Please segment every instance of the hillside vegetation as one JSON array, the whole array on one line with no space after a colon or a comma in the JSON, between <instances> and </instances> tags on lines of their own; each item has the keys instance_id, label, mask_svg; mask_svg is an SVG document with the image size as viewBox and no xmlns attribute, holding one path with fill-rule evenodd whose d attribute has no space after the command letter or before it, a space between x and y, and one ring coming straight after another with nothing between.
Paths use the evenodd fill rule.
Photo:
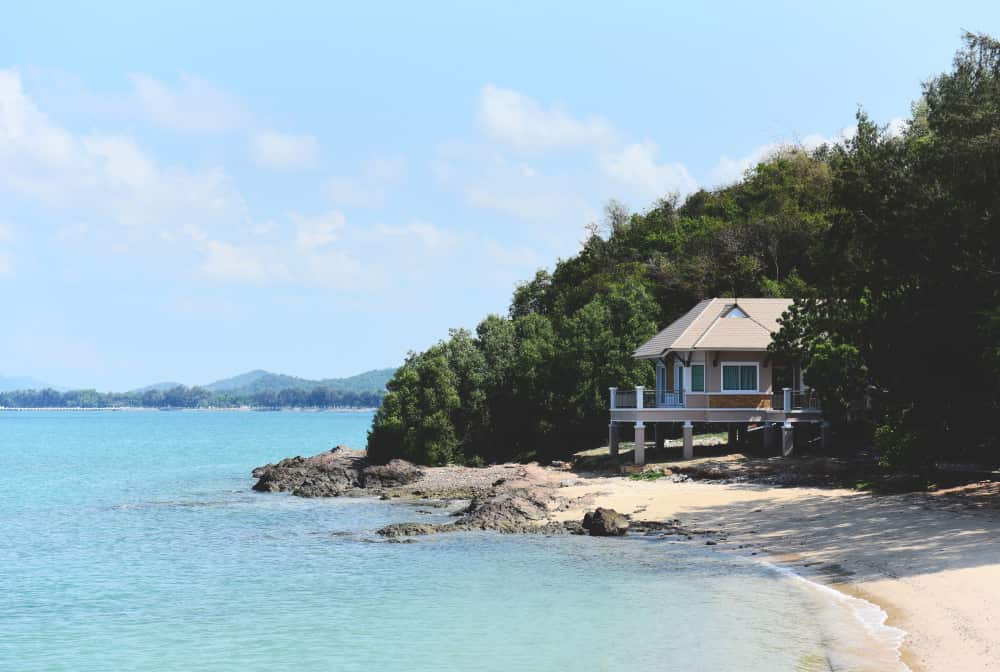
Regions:
<instances>
[{"instance_id":1,"label":"hillside vegetation","mask_svg":"<svg viewBox=\"0 0 1000 672\"><path fill-rule=\"evenodd\" d=\"M103 393L92 390L76 390L61 392L51 389L9 391L0 393L0 408L88 408L121 407L183 408L229 407L288 408L299 407L322 408L344 407L353 408L369 408L378 406L385 391L385 386L395 369L379 369L340 379L311 380L257 370L202 386L189 387L176 383L159 383L125 393Z\"/></svg>"},{"instance_id":2,"label":"hillside vegetation","mask_svg":"<svg viewBox=\"0 0 1000 672\"><path fill-rule=\"evenodd\" d=\"M392 379L367 441L374 459L404 458L426 464L562 457L601 442L606 435L608 386L652 385L651 364L632 360L632 349L702 299L713 296L785 296L797 299L774 347L803 361L808 381L818 389L839 436L875 441L887 462L925 464L936 456L992 456L996 448L1000 355L1000 231L996 219L1000 203L1000 44L989 37L969 34L950 71L928 81L902 134L892 134L859 111L856 135L842 144L815 149L785 147L749 171L737 184L693 194L682 203L666 197L642 213L630 213L613 201L579 253L516 288L507 315L488 315L472 333L459 329L426 351L411 354Z\"/></svg>"}]
</instances>

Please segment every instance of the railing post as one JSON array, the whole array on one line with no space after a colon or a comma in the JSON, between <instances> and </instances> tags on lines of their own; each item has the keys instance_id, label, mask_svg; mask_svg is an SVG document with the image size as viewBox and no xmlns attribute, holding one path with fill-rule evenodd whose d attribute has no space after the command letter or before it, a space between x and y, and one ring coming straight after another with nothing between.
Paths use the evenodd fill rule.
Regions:
<instances>
[{"instance_id":1,"label":"railing post","mask_svg":"<svg viewBox=\"0 0 1000 672\"><path fill-rule=\"evenodd\" d=\"M610 395L610 408L615 410L616 406L617 387L609 387Z\"/></svg>"},{"instance_id":2,"label":"railing post","mask_svg":"<svg viewBox=\"0 0 1000 672\"><path fill-rule=\"evenodd\" d=\"M783 390L783 411L788 412L792 410L792 389L786 386Z\"/></svg>"},{"instance_id":3,"label":"railing post","mask_svg":"<svg viewBox=\"0 0 1000 672\"><path fill-rule=\"evenodd\" d=\"M636 386L635 390L636 392L636 409L640 410L644 408L644 402L643 398L644 386Z\"/></svg>"}]
</instances>

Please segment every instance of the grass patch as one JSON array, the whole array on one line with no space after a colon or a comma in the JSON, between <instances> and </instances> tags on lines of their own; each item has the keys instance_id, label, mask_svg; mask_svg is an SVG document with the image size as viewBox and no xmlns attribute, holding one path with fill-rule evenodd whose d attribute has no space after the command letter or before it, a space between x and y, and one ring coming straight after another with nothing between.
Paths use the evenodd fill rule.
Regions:
<instances>
[{"instance_id":1,"label":"grass patch","mask_svg":"<svg viewBox=\"0 0 1000 672\"><path fill-rule=\"evenodd\" d=\"M631 475L629 480L644 481L654 481L664 477L666 475L662 470L647 470Z\"/></svg>"}]
</instances>

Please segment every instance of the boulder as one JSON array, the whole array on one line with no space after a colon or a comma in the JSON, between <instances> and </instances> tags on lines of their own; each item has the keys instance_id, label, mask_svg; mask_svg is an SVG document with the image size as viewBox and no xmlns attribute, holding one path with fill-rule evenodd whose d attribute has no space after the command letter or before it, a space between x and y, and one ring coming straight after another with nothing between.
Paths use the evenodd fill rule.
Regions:
<instances>
[{"instance_id":1,"label":"boulder","mask_svg":"<svg viewBox=\"0 0 1000 672\"><path fill-rule=\"evenodd\" d=\"M586 513L582 522L582 527L588 531L591 536L622 536L626 534L629 528L629 523L627 518L613 509L607 509L599 507L595 511Z\"/></svg>"}]
</instances>

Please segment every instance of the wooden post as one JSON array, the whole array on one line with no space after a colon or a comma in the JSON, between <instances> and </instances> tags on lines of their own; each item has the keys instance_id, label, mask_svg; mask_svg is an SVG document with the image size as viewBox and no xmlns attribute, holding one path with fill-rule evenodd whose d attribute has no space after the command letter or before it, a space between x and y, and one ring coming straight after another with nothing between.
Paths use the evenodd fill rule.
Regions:
<instances>
[{"instance_id":1,"label":"wooden post","mask_svg":"<svg viewBox=\"0 0 1000 672\"><path fill-rule=\"evenodd\" d=\"M610 395L610 409L615 409L616 405L617 387L609 387Z\"/></svg>"},{"instance_id":2,"label":"wooden post","mask_svg":"<svg viewBox=\"0 0 1000 672\"><path fill-rule=\"evenodd\" d=\"M644 386L636 386L635 390L636 394L636 409L641 410L644 408L644 402L643 398Z\"/></svg>"},{"instance_id":3,"label":"wooden post","mask_svg":"<svg viewBox=\"0 0 1000 672\"><path fill-rule=\"evenodd\" d=\"M645 426L642 421L638 421L635 423L634 452L634 461L636 465L643 465L645 462L645 456L644 452L645 448Z\"/></svg>"},{"instance_id":4,"label":"wooden post","mask_svg":"<svg viewBox=\"0 0 1000 672\"><path fill-rule=\"evenodd\" d=\"M734 423L728 423L728 447L731 451L736 448L738 442L737 429L737 425Z\"/></svg>"},{"instance_id":5,"label":"wooden post","mask_svg":"<svg viewBox=\"0 0 1000 672\"><path fill-rule=\"evenodd\" d=\"M792 410L792 388L786 387L783 390L783 411L786 413Z\"/></svg>"},{"instance_id":6,"label":"wooden post","mask_svg":"<svg viewBox=\"0 0 1000 672\"><path fill-rule=\"evenodd\" d=\"M683 459L688 460L693 459L693 424L689 421L685 421L683 425Z\"/></svg>"},{"instance_id":7,"label":"wooden post","mask_svg":"<svg viewBox=\"0 0 1000 672\"><path fill-rule=\"evenodd\" d=\"M663 423L656 422L654 425L654 436L655 448L660 451L662 451L664 447L664 430Z\"/></svg>"},{"instance_id":8,"label":"wooden post","mask_svg":"<svg viewBox=\"0 0 1000 672\"><path fill-rule=\"evenodd\" d=\"M612 421L609 424L609 453L611 457L617 458L619 454L619 445L618 426L616 422Z\"/></svg>"}]
</instances>

